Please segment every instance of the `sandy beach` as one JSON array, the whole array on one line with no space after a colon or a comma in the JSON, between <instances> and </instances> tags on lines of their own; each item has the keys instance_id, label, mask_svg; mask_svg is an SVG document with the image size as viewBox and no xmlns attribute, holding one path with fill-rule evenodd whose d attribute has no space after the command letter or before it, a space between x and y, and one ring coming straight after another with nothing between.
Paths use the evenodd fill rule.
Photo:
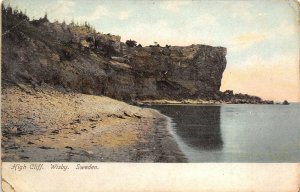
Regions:
<instances>
[{"instance_id":1,"label":"sandy beach","mask_svg":"<svg viewBox=\"0 0 300 192\"><path fill-rule=\"evenodd\" d=\"M12 85L4 85L2 89L2 105L1 109L2 115L2 161L23 161L27 162L32 161L38 162L42 161L53 162L84 162L88 161L107 162L185 162L186 159L169 133L167 129L168 123L167 119L157 111L150 109L137 107L102 96L84 95L86 94L67 92L64 90L58 91L46 85L35 87L30 85L18 84L18 86Z\"/></svg>"}]
</instances>

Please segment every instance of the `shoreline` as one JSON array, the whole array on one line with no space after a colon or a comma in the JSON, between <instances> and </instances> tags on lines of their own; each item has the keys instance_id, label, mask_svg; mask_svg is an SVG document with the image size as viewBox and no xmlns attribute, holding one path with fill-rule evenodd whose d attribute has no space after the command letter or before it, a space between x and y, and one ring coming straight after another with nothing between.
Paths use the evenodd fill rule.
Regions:
<instances>
[{"instance_id":1,"label":"shoreline","mask_svg":"<svg viewBox=\"0 0 300 192\"><path fill-rule=\"evenodd\" d=\"M167 100L164 99L160 100L140 100L135 102L138 106L157 105L213 105L232 104L241 104L266 105L288 105L279 102L275 102L275 104L272 100L272 102L266 101L260 103L250 102L229 102L225 101L209 100L194 99L180 100Z\"/></svg>"},{"instance_id":2,"label":"shoreline","mask_svg":"<svg viewBox=\"0 0 300 192\"><path fill-rule=\"evenodd\" d=\"M160 117L156 123L156 136L159 141L160 149L161 147L161 153L159 154L162 154L161 158L158 162L178 163L187 162L189 162L187 158L179 147L179 145L172 134L170 129L172 129L171 120L169 116L164 115L159 112Z\"/></svg>"},{"instance_id":3,"label":"shoreline","mask_svg":"<svg viewBox=\"0 0 300 192\"><path fill-rule=\"evenodd\" d=\"M35 88L29 85L22 84L17 86L2 86L2 94L1 98L2 104L2 119L1 123L2 131L2 161L7 162L118 162L186 162L187 160L179 148L177 143L168 130L168 118L158 111L153 109L137 107L107 97L64 92L48 87L39 87Z\"/></svg>"}]
</instances>

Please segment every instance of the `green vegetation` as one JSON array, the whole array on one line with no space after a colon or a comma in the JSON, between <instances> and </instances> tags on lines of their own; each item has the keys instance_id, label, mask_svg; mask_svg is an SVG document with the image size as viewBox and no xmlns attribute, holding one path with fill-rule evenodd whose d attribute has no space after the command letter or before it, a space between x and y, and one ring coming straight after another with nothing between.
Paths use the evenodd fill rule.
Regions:
<instances>
[{"instance_id":1,"label":"green vegetation","mask_svg":"<svg viewBox=\"0 0 300 192\"><path fill-rule=\"evenodd\" d=\"M158 42L154 42L154 45L149 45L149 47L160 47L160 43L159 45Z\"/></svg>"},{"instance_id":2,"label":"green vegetation","mask_svg":"<svg viewBox=\"0 0 300 192\"><path fill-rule=\"evenodd\" d=\"M1 3L2 15L2 34L5 35L10 31L20 26L24 27L24 25L26 22L34 25L37 26L43 23L49 22L48 15L46 12L44 16L38 19L32 19L32 20L26 15L26 11L23 12L23 11L17 8L13 8L9 5L5 6L3 2ZM74 22L74 18L69 25L75 28L78 28L74 31L89 33L96 33L95 27L86 21L83 23ZM63 20L62 24L66 24L65 20L64 22Z\"/></svg>"},{"instance_id":3,"label":"green vegetation","mask_svg":"<svg viewBox=\"0 0 300 192\"><path fill-rule=\"evenodd\" d=\"M136 47L137 46L137 42L133 40L129 39L131 40L128 40L124 43L129 47Z\"/></svg>"}]
</instances>

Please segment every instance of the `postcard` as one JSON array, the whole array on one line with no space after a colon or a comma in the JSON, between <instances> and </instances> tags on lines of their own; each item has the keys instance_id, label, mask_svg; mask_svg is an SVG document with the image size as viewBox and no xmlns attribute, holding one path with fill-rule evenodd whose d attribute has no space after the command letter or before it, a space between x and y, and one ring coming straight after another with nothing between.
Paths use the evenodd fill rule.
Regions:
<instances>
[{"instance_id":1,"label":"postcard","mask_svg":"<svg viewBox=\"0 0 300 192\"><path fill-rule=\"evenodd\" d=\"M158 0L88 0L4 0L1 4L1 149L2 191L211 191L298 191L300 187L300 131L299 2L291 0L250 1Z\"/></svg>"}]
</instances>

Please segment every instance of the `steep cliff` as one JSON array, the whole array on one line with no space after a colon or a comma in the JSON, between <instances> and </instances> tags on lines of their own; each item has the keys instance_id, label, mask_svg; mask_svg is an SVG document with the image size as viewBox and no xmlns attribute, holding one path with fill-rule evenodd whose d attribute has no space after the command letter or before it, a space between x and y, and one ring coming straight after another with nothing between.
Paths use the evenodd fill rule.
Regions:
<instances>
[{"instance_id":1,"label":"steep cliff","mask_svg":"<svg viewBox=\"0 0 300 192\"><path fill-rule=\"evenodd\" d=\"M222 47L213 47L205 45L193 45L184 47L174 46L161 47L157 46L141 47L129 47L120 41L120 36L98 33L88 25L78 26L73 24L57 23L51 23L45 18L39 20L31 21L24 16L17 13L7 12L2 18L2 82L29 83L36 87L40 86L44 83L63 88L67 90L98 95L103 95L122 100L151 99L173 99L194 98L213 99L218 96L223 72L226 66L226 49Z\"/></svg>"}]
</instances>

